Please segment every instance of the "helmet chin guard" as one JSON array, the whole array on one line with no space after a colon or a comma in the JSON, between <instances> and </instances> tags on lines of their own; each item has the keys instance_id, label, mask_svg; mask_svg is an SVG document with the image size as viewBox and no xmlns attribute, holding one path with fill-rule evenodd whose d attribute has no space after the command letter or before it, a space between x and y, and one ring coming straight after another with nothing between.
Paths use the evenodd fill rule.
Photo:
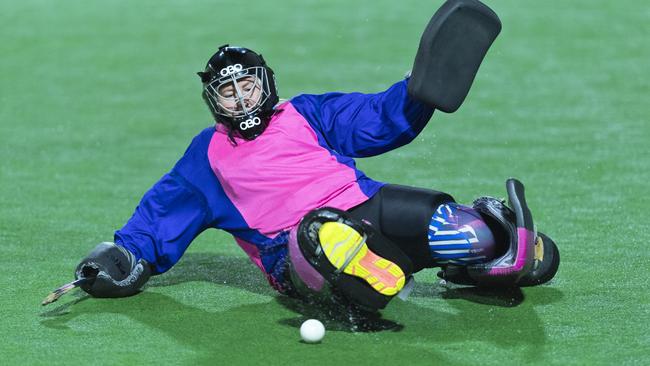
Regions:
<instances>
[{"instance_id":1,"label":"helmet chin guard","mask_svg":"<svg viewBox=\"0 0 650 366\"><path fill-rule=\"evenodd\" d=\"M265 130L274 111L274 107L279 100L273 72L271 68L267 66L262 56L246 48L224 45L211 57L206 66L205 71L196 73L201 77L203 85L202 95L216 122L226 126L232 142L234 134L249 141L257 137Z\"/></svg>"}]
</instances>

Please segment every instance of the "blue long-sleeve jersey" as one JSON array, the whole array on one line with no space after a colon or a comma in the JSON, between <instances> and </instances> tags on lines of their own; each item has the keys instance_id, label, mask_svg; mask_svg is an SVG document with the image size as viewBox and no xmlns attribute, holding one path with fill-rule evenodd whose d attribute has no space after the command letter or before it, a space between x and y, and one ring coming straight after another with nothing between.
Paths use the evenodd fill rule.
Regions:
<instances>
[{"instance_id":1,"label":"blue long-sleeve jersey","mask_svg":"<svg viewBox=\"0 0 650 366\"><path fill-rule=\"evenodd\" d=\"M309 211L326 205L346 210L364 202L375 194L383 184L369 178L355 166L354 157L368 157L392 150L411 141L420 133L433 113L433 109L410 98L407 93L407 80L402 80L383 92L374 94L348 93L328 93L320 95L300 95L278 106L264 133L252 141L236 138L236 145L231 143L222 125L206 128L194 138L182 157L144 196L127 224L115 233L115 241L152 265L156 273L165 272L178 261L194 238L209 227L228 231L278 290L283 290L285 260L287 252L287 232Z\"/></svg>"}]
</instances>

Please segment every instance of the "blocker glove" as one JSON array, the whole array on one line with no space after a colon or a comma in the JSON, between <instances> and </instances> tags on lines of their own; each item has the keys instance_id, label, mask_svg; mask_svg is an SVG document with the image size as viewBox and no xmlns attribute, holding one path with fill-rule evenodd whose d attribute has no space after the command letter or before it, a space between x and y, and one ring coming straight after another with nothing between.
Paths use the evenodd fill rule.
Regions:
<instances>
[{"instance_id":1,"label":"blocker glove","mask_svg":"<svg viewBox=\"0 0 650 366\"><path fill-rule=\"evenodd\" d=\"M147 282L151 274L151 269L149 264L146 260L141 259L136 262L135 257L132 253L123 247L110 242L102 242L96 246L90 254L85 258L81 262L77 267L75 273L75 278L88 278L92 280L80 286L84 291L95 297L123 297L132 295L137 293L142 286Z\"/></svg>"}]
</instances>

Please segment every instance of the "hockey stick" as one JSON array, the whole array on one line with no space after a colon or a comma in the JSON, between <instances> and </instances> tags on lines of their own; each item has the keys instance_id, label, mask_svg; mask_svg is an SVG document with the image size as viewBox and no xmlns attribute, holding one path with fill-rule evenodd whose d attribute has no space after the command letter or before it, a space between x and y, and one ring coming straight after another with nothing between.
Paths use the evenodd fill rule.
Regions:
<instances>
[{"instance_id":1,"label":"hockey stick","mask_svg":"<svg viewBox=\"0 0 650 366\"><path fill-rule=\"evenodd\" d=\"M64 285L50 293L43 301L42 304L44 306L56 301L63 295L69 292L75 288L92 281L94 278L83 277Z\"/></svg>"}]
</instances>

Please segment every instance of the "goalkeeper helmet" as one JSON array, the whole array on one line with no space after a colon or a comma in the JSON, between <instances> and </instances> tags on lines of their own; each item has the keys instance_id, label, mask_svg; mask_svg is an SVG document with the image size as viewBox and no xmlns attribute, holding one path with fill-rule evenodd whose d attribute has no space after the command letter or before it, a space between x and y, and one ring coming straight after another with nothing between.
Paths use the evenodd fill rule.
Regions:
<instances>
[{"instance_id":1,"label":"goalkeeper helmet","mask_svg":"<svg viewBox=\"0 0 650 366\"><path fill-rule=\"evenodd\" d=\"M251 140L257 137L265 130L274 111L274 106L279 101L275 83L274 74L271 68L267 66L262 56L249 49L241 47L231 47L227 44L220 47L216 53L210 58L204 71L196 73L200 76L203 86L203 98L214 117L216 122L226 126L232 141L234 141L233 135L237 135L247 140Z\"/></svg>"}]
</instances>

